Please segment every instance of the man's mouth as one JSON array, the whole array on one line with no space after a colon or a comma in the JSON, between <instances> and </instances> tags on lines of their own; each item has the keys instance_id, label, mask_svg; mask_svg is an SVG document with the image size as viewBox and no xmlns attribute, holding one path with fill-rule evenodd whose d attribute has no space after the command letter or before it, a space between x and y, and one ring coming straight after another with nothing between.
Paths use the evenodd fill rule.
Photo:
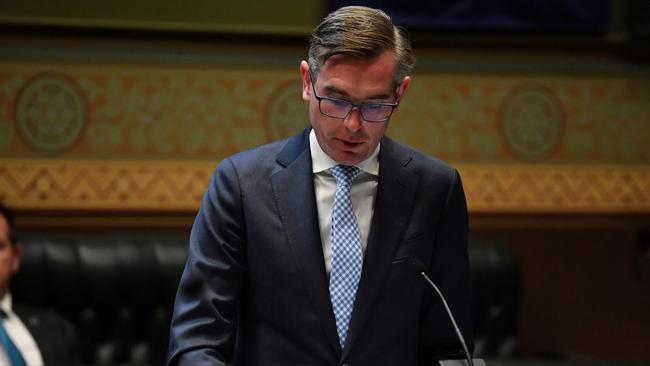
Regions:
<instances>
[{"instance_id":1,"label":"man's mouth","mask_svg":"<svg viewBox=\"0 0 650 366\"><path fill-rule=\"evenodd\" d=\"M360 141L354 141L344 140L340 140L344 146L344 147L349 148L353 148L359 146L364 142Z\"/></svg>"}]
</instances>

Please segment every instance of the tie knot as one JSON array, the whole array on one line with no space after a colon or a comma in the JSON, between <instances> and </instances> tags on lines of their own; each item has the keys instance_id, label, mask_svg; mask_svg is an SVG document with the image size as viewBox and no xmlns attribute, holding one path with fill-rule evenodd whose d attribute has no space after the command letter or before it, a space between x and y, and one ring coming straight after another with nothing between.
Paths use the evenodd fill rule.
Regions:
<instances>
[{"instance_id":1,"label":"tie knot","mask_svg":"<svg viewBox=\"0 0 650 366\"><path fill-rule=\"evenodd\" d=\"M336 179L339 186L343 185L346 186L350 186L352 182L361 172L361 170L355 166L339 165L330 168L331 173Z\"/></svg>"}]
</instances>

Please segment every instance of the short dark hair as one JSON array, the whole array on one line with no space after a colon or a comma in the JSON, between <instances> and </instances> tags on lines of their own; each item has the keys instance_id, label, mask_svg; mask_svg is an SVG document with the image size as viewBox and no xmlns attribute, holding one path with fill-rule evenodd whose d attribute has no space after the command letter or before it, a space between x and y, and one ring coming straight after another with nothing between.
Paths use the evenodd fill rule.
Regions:
<instances>
[{"instance_id":1,"label":"short dark hair","mask_svg":"<svg viewBox=\"0 0 650 366\"><path fill-rule=\"evenodd\" d=\"M15 234L15 217L13 211L8 207L1 202L0 203L0 216L4 217L7 223L8 229L8 234L11 245L15 245L18 243L18 239Z\"/></svg>"},{"instance_id":2,"label":"short dark hair","mask_svg":"<svg viewBox=\"0 0 650 366\"><path fill-rule=\"evenodd\" d=\"M308 60L311 71L316 78L323 64L331 57L337 54L341 54L364 59L375 57L386 51L391 51L395 53L397 68L394 75L396 84L400 84L404 77L410 73L415 64L415 57L405 29L395 26L388 15L381 10L360 6L347 6L330 13L314 30L311 36Z\"/></svg>"}]
</instances>

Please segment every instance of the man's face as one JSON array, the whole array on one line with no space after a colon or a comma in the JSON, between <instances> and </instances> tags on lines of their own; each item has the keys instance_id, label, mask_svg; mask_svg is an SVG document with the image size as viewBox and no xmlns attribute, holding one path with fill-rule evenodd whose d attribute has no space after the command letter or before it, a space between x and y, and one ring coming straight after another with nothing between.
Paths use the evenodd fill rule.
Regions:
<instances>
[{"instance_id":1,"label":"man's face","mask_svg":"<svg viewBox=\"0 0 650 366\"><path fill-rule=\"evenodd\" d=\"M399 88L395 89L394 78L396 67L394 52L385 52L372 59L366 60L343 55L334 55L325 62L315 80L314 87L319 96L341 99L356 103L374 102L389 103L399 102L410 81L408 76L401 82ZM300 68L302 79L302 99L310 104L309 110L311 123L320 147L339 164L354 165L366 159L373 153L388 127L388 122L368 122L363 120L359 109L355 107L345 119L328 117L320 113L318 101L315 97L312 89L309 66L306 61L302 61Z\"/></svg>"},{"instance_id":2,"label":"man's face","mask_svg":"<svg viewBox=\"0 0 650 366\"><path fill-rule=\"evenodd\" d=\"M0 215L0 299L4 297L8 290L11 277L18 271L22 246L20 244L12 245L9 238L9 229L8 224L4 216Z\"/></svg>"}]
</instances>

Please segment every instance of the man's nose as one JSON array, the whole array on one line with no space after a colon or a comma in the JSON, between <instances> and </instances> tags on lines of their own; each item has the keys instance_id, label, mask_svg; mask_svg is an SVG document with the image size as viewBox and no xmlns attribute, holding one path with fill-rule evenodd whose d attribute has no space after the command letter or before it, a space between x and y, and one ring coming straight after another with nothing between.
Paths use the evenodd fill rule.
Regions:
<instances>
[{"instance_id":1,"label":"man's nose","mask_svg":"<svg viewBox=\"0 0 650 366\"><path fill-rule=\"evenodd\" d=\"M357 107L353 107L353 108L348 115L344 120L344 124L347 129L352 132L355 132L360 129L363 123L362 118L361 110Z\"/></svg>"}]
</instances>

